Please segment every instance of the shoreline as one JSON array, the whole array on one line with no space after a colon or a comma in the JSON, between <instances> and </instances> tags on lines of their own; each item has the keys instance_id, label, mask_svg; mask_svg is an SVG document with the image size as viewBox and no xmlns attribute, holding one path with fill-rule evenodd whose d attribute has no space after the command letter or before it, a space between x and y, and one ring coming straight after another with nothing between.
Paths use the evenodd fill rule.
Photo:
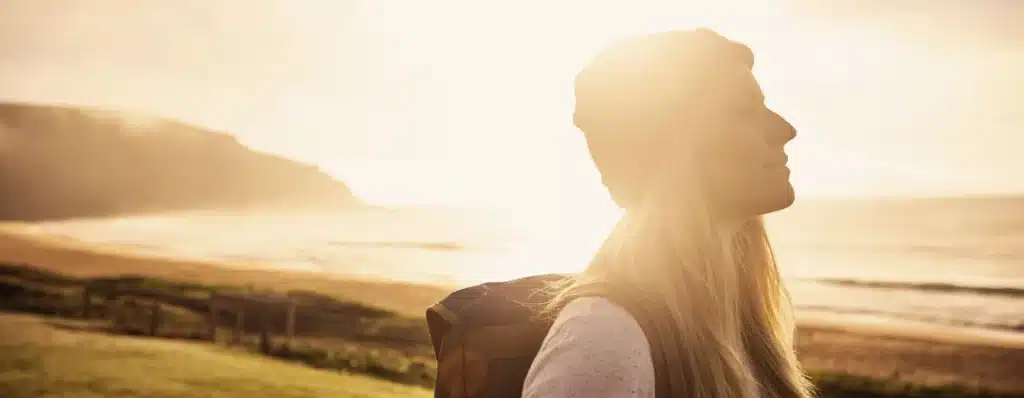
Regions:
<instances>
[{"instance_id":1,"label":"shoreline","mask_svg":"<svg viewBox=\"0 0 1024 398\"><path fill-rule=\"evenodd\" d=\"M798 316L798 351L806 369L813 374L821 372L934 385L953 383L1024 392L1024 382L1014 370L1024 367L1024 335L974 330L899 320L799 311ZM0 225L0 263L25 265L78 277L129 275L145 276L187 282L215 284L251 285L282 290L298 289L328 294L355 302L368 304L411 317L421 318L425 308L451 291L445 287L363 278L352 278L312 271L278 270L269 265L210 261L198 261L140 255L111 246L88 244L67 239L20 232Z\"/></svg>"},{"instance_id":2,"label":"shoreline","mask_svg":"<svg viewBox=\"0 0 1024 398\"><path fill-rule=\"evenodd\" d=\"M832 313L821 311L806 310L796 312L798 327L832 331L840 331L868 336L895 338L942 344L972 345L1016 349L1024 349L1024 333L1010 331L947 325L869 315Z\"/></svg>"},{"instance_id":3,"label":"shoreline","mask_svg":"<svg viewBox=\"0 0 1024 398\"><path fill-rule=\"evenodd\" d=\"M75 277L142 276L187 282L260 286L283 290L298 289L333 295L356 302L369 304L405 315L421 317L428 306L444 297L451 289L442 287L404 282L351 277L315 271L281 269L268 264L206 260L177 259L172 257L139 254L111 245L92 244L64 238L20 232L0 225L0 263L30 266Z\"/></svg>"},{"instance_id":4,"label":"shoreline","mask_svg":"<svg viewBox=\"0 0 1024 398\"><path fill-rule=\"evenodd\" d=\"M130 274L166 278L194 278L199 274L204 274L199 278L209 282L236 282L241 278L260 284L276 275L290 288L294 282L310 282L313 286L302 286L314 290L361 286L360 290L372 287L412 289L417 290L418 302L407 302L395 307L384 302L387 309L420 315L430 305L462 285L394 280L381 277L354 275L252 262L181 258L163 255L132 252L130 246L97 244L64 237L21 231L18 225L0 224L0 262L27 264L73 276L89 277ZM795 316L798 327L837 331L842 331L874 336L921 340L943 344L962 344L1024 349L1024 333L1006 330L950 325L866 314L848 314L809 309L795 309ZM69 264L67 257L76 257L76 261L88 263L86 267ZM144 264L152 266L140 270L140 266Z\"/></svg>"}]
</instances>

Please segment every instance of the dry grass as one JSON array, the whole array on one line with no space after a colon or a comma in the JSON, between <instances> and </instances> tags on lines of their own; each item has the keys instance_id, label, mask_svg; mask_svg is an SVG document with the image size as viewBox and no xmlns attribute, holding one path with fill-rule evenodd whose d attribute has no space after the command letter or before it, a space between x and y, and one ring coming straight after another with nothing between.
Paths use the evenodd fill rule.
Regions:
<instances>
[{"instance_id":1,"label":"dry grass","mask_svg":"<svg viewBox=\"0 0 1024 398\"><path fill-rule=\"evenodd\" d=\"M944 385L959 384L971 386L982 386L992 389L1024 392L1024 349L976 344L942 344L928 341L905 338L870 336L837 330L817 330L805 328L800 331L798 350L801 361L806 368L818 373L855 375L880 380L896 380L912 382L923 385Z\"/></svg>"},{"instance_id":2,"label":"dry grass","mask_svg":"<svg viewBox=\"0 0 1024 398\"><path fill-rule=\"evenodd\" d=\"M1024 368L1024 349L871 335L826 328L800 327L800 359L813 374L825 397L965 397L1020 396L1024 394L997 395L960 386L980 386L997 390L1024 391L1020 370ZM306 290L373 306L420 318L425 307L442 297L448 291L440 288L389 282L376 282L333 279L322 274L259 269L241 264L186 261L138 256L112 249L6 232L0 225L0 263L32 264L37 268L80 277L131 275L210 285L250 285L278 290ZM20 349L6 343L12 336L6 323L0 331L0 363L4 372L0 384L17 386L24 390L0 391L2 397L44 396L41 392L62 397L60 391L88 391L105 388L103 396L179 396L173 388L184 388L176 375L172 381L161 381L160 375L139 375L158 379L142 384L128 379L113 370L135 364L119 354L121 341L138 341L111 337L95 338L119 343L75 348L68 344L36 344ZM207 384L251 393L246 384L251 377L257 385L268 384L257 396L319 396L312 392L306 395L285 395L277 393L278 385L290 386L291 380L285 376L253 371L249 373L214 372L188 385ZM334 339L305 338L298 361L317 366L324 356L345 358L352 346L387 349L399 343L382 336L382 340L356 342ZM198 356L219 355L215 366L229 367L227 358L237 358L246 363L277 364L273 361L234 354L212 347L183 344L181 354ZM31 377L25 369L38 368L53 364L56 374L89 374L86 381ZM108 366L110 372L101 374L75 367L77 363L94 363L102 359L99 369ZM172 392L154 392L150 395L132 394L132 388L145 390L149 384ZM163 369L159 361L175 361L169 355L145 365ZM138 352L139 359L156 354L143 350ZM181 393L185 396L235 396ZM61 334L59 340L84 336ZM188 365L199 370L206 366L196 362ZM305 394L307 390L296 389L294 394ZM177 344L144 341L147 344ZM405 318L402 325L416 320ZM68 396L89 396L76 393Z\"/></svg>"},{"instance_id":3,"label":"dry grass","mask_svg":"<svg viewBox=\"0 0 1024 398\"><path fill-rule=\"evenodd\" d=\"M0 396L7 398L112 397L162 398L183 397L239 398L264 397L286 398L427 397L431 395L428 390L362 377L318 370L204 344L114 336L56 329L37 316L0 314L0 381Z\"/></svg>"}]
</instances>

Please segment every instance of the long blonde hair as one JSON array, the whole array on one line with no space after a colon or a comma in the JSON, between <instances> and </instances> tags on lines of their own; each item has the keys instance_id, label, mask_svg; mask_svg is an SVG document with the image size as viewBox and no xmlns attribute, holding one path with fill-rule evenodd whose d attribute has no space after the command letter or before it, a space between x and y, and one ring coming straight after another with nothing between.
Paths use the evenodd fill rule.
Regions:
<instances>
[{"instance_id":1,"label":"long blonde hair","mask_svg":"<svg viewBox=\"0 0 1024 398\"><path fill-rule=\"evenodd\" d=\"M675 333L674 339L682 344L681 363L669 365L699 391L692 391L694 398L761 397L795 398L811 396L810 387L796 359L794 348L794 325L789 298L778 270L761 217L737 222L719 221L696 199L666 215L664 208L648 208L627 213L612 232L587 269L558 290L552 303L557 306L593 285L616 285L620 290L645 295L663 304Z\"/></svg>"},{"instance_id":2,"label":"long blonde hair","mask_svg":"<svg viewBox=\"0 0 1024 398\"><path fill-rule=\"evenodd\" d=\"M794 325L789 298L775 261L762 218L733 219L716 209L701 171L691 165L681 166L671 159L648 169L643 195L629 207L585 271L563 286L559 286L549 309L553 311L593 285L615 286L620 290L646 296L662 304L674 339L684 346L675 363L669 364L669 369L692 386L688 398L766 397L793 398L809 397L811 388L797 361L794 346Z\"/></svg>"}]
</instances>

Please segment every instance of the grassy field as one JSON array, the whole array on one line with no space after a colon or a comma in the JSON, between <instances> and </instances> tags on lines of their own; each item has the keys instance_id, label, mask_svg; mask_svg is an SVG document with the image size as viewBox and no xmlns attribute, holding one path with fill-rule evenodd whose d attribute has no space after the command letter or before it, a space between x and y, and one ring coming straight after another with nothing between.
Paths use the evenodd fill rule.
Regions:
<instances>
[{"instance_id":1,"label":"grassy field","mask_svg":"<svg viewBox=\"0 0 1024 398\"><path fill-rule=\"evenodd\" d=\"M104 397L163 398L182 397L241 398L264 397L287 398L427 397L432 394L426 389L377 380L369 377L324 371L253 355L208 344L118 336L69 330L54 326L52 320L30 315L0 314L0 381L0 398L83 398Z\"/></svg>"},{"instance_id":2,"label":"grassy field","mask_svg":"<svg viewBox=\"0 0 1024 398\"><path fill-rule=\"evenodd\" d=\"M247 397L278 396L386 397L421 393L432 385L436 367L422 317L424 308L442 297L449 289L384 281L355 280L319 273L265 269L256 264L229 264L155 257L129 253L122 249L24 233L0 225L0 310L46 317L48 324L26 315L4 315L0 322L0 397L170 397L174 396L231 397L244 393ZM869 397L1024 397L1024 380L1019 377L1020 364L1024 363L1024 349L995 346L954 344L857 333L839 329L801 327L798 351L824 398ZM243 343L228 349L199 340L205 335L205 298L213 291L272 291L299 300L295 342L288 347L277 337L267 355L260 355L258 317L247 316ZM98 282L102 285L146 288L160 294L148 298L111 301L96 299L90 319L81 320L82 286ZM155 303L161 308L162 320L157 338L130 338L144 332L149 319L146 310ZM227 313L219 322L224 332L235 320ZM1009 392L997 395L976 386ZM346 372L372 378L338 376ZM67 341L89 342L78 347Z\"/></svg>"},{"instance_id":3,"label":"grassy field","mask_svg":"<svg viewBox=\"0 0 1024 398\"><path fill-rule=\"evenodd\" d=\"M390 381L422 386L433 386L435 367L424 320L314 292L292 290L280 293L297 301L295 338L290 345L284 342L284 312L279 308L249 308L247 312L238 349L324 369L361 373ZM153 305L160 307L159 325L151 337L175 340L202 341L207 339L208 299L213 292L248 290L252 286L208 285L137 276L78 278L31 267L0 265L0 296L5 297L0 303L0 310L43 315L75 322L75 328L79 330L122 335L150 335ZM218 342L228 341L236 319L232 313L223 311L218 318ZM94 291L89 317L82 318L83 288L88 285ZM260 347L259 336L265 325L271 337L268 347ZM133 295L118 298L103 297L119 289L132 289Z\"/></svg>"},{"instance_id":4,"label":"grassy field","mask_svg":"<svg viewBox=\"0 0 1024 398\"><path fill-rule=\"evenodd\" d=\"M0 397L91 396L103 397L248 396L299 397L416 396L432 386L436 369L422 319L318 293L292 290L284 291L299 302L295 341L289 347L278 339L264 356L259 355L258 324L247 324L243 342L229 349L201 341L204 329L204 296L214 291L249 289L253 286L211 285L139 276L79 278L26 266L0 266L0 309L36 315L3 315L0 324ZM897 378L856 376L840 371L812 370L812 376L823 398L968 397L1018 397L1024 395L1011 393L998 394L960 384L923 386ZM142 287L161 294L135 301L99 299L93 303L92 317L81 319L81 288L85 285ZM872 352L869 346L859 347L851 343L853 337L877 347L876 339L846 335L828 339L824 344L836 349L835 341L861 355ZM162 324L157 335L149 338L126 337L145 333L149 311L154 303L162 308ZM803 352L806 361L823 352L834 361L871 364L864 358L848 361L852 353L811 347ZM921 357L924 364L933 363L935 356L954 358L952 352ZM234 323L230 316L218 321L223 329ZM887 349L905 356L897 345ZM972 354L971 364L984 356ZM998 363L1015 362L1014 355ZM344 376L356 373L367 377Z\"/></svg>"}]
</instances>

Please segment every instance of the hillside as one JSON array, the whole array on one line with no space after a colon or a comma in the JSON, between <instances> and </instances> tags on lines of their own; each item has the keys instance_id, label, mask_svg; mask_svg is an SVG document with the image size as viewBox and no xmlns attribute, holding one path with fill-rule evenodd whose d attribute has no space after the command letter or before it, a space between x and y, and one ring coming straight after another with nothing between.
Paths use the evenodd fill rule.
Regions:
<instances>
[{"instance_id":1,"label":"hillside","mask_svg":"<svg viewBox=\"0 0 1024 398\"><path fill-rule=\"evenodd\" d=\"M119 112L67 107L14 104L0 104L0 220L28 221L210 208L263 206L336 207L357 203L347 186L312 166L247 148L229 134L211 131L173 120Z\"/></svg>"},{"instance_id":2,"label":"hillside","mask_svg":"<svg viewBox=\"0 0 1024 398\"><path fill-rule=\"evenodd\" d=\"M68 330L68 323L51 323L38 317L0 313L0 380L0 396L9 398L48 397L211 397L221 398L242 397L338 398L375 397L428 397L429 390L358 376L319 370L230 350L214 345L107 335Z\"/></svg>"}]
</instances>

